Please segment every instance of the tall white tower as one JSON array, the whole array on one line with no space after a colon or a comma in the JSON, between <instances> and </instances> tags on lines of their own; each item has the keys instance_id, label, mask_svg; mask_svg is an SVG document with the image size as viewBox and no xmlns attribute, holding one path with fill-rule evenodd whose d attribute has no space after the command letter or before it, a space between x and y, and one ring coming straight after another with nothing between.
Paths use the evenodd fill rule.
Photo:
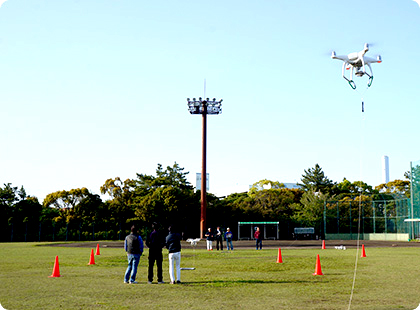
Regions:
<instances>
[{"instance_id":1,"label":"tall white tower","mask_svg":"<svg viewBox=\"0 0 420 310\"><path fill-rule=\"evenodd\" d=\"M383 156L382 159L382 183L388 183L389 181L389 160L388 156Z\"/></svg>"}]
</instances>

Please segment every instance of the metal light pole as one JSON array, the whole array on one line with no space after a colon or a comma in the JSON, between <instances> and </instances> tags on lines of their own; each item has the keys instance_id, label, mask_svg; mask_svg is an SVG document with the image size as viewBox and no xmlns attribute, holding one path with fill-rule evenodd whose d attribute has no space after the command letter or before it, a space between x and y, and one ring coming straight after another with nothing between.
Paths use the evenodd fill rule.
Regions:
<instances>
[{"instance_id":1,"label":"metal light pole","mask_svg":"<svg viewBox=\"0 0 420 310\"><path fill-rule=\"evenodd\" d=\"M213 115L217 114L221 114L222 110L221 106L222 98L217 102L215 98L211 101L207 97L204 101L200 96L198 100L194 98L191 100L187 97L188 107L190 114L202 114L202 161L201 184L201 208L200 231L200 238L203 238L206 230L206 208L207 204L206 199L206 170L207 130L207 114Z\"/></svg>"}]
</instances>

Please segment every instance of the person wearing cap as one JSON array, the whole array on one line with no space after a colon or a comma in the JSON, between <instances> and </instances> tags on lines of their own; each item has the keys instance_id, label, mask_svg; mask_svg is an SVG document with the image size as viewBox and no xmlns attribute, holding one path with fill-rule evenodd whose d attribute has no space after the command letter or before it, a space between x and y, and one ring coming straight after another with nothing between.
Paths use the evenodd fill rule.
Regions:
<instances>
[{"instance_id":1,"label":"person wearing cap","mask_svg":"<svg viewBox=\"0 0 420 310\"><path fill-rule=\"evenodd\" d=\"M227 249L233 250L233 248L232 239L233 235L229 227L228 226L227 230L224 235L225 237L225 238L227 245Z\"/></svg>"},{"instance_id":2,"label":"person wearing cap","mask_svg":"<svg viewBox=\"0 0 420 310\"><path fill-rule=\"evenodd\" d=\"M214 238L213 234L210 227L209 229L208 227L208 230L205 235L206 239L207 249L209 251L213 251L212 245L213 239Z\"/></svg>"}]
</instances>

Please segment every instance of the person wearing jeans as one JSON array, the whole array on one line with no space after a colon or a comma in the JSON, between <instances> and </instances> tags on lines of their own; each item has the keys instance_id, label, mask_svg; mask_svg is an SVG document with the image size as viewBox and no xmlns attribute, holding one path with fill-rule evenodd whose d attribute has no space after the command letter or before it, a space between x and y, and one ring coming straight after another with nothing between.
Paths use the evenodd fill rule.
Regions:
<instances>
[{"instance_id":1,"label":"person wearing jeans","mask_svg":"<svg viewBox=\"0 0 420 310\"><path fill-rule=\"evenodd\" d=\"M138 267L143 250L144 245L141 237L138 233L137 229L134 224L131 228L131 232L125 239L124 246L126 253L127 251L128 265L124 277L124 283L137 284L136 277Z\"/></svg>"},{"instance_id":2,"label":"person wearing jeans","mask_svg":"<svg viewBox=\"0 0 420 310\"><path fill-rule=\"evenodd\" d=\"M232 232L231 232L229 227L228 227L226 232L225 233L225 238L227 245L227 249L233 250L232 238L233 236Z\"/></svg>"},{"instance_id":3,"label":"person wearing jeans","mask_svg":"<svg viewBox=\"0 0 420 310\"><path fill-rule=\"evenodd\" d=\"M166 238L166 247L169 251L169 264L170 284L175 284L175 278L177 283L181 283L181 269L180 265L181 261L181 234L177 233L173 226L169 226L169 234ZM175 277L174 266L174 262L176 267L176 279Z\"/></svg>"}]
</instances>

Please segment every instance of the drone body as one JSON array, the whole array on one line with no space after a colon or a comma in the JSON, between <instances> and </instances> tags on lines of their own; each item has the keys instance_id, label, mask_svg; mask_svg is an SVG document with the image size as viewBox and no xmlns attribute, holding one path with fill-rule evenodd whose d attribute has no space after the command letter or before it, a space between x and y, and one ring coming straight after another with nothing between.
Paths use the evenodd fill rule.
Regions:
<instances>
[{"instance_id":1,"label":"drone body","mask_svg":"<svg viewBox=\"0 0 420 310\"><path fill-rule=\"evenodd\" d=\"M379 54L376 59L374 58L366 57L365 55L369 50L369 44L366 43L363 50L358 52L351 53L347 55L336 55L335 51L332 52L331 59L338 59L343 61L342 74L343 78L348 81L349 85L354 89L356 89L356 85L353 79L353 73L359 77L366 75L369 77L368 86L369 88L371 86L373 79L373 74L371 66L372 63L381 63L382 61L381 57ZM345 70L350 70L350 78L346 77ZM370 73L366 72L366 65L369 69Z\"/></svg>"},{"instance_id":2,"label":"drone body","mask_svg":"<svg viewBox=\"0 0 420 310\"><path fill-rule=\"evenodd\" d=\"M196 238L194 239L190 238L186 240L186 242L190 242L193 247L195 247L197 244L201 239L200 238Z\"/></svg>"}]
</instances>

